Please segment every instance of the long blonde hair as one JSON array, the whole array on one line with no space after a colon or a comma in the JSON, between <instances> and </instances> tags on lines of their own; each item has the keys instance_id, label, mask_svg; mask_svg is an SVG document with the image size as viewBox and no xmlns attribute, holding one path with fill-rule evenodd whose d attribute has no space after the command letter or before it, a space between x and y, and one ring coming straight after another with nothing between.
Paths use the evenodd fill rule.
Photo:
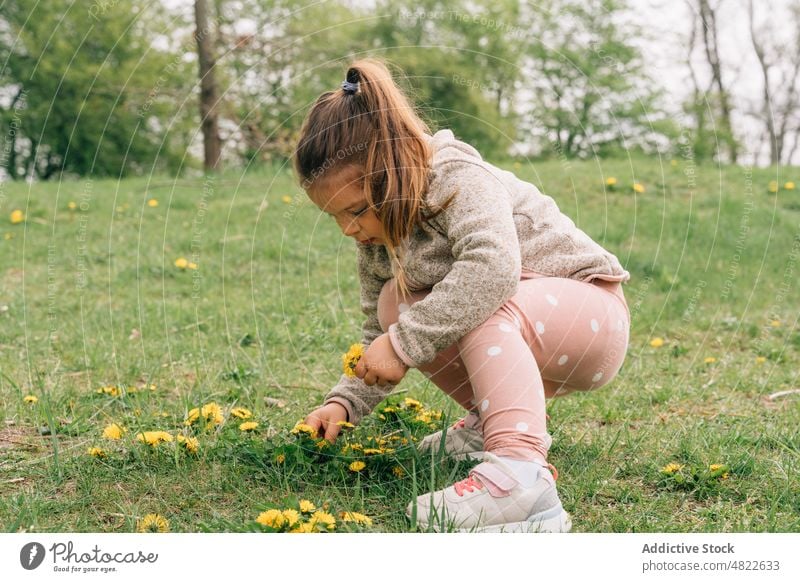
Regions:
<instances>
[{"instance_id":1,"label":"long blonde hair","mask_svg":"<svg viewBox=\"0 0 800 582\"><path fill-rule=\"evenodd\" d=\"M353 62L346 71L346 81L357 85L355 92L351 88L325 92L317 98L303 123L293 161L294 168L303 188L307 190L317 181L354 165L363 169L362 187L381 224L384 240L398 288L405 297L409 291L401 260L403 245L419 221L430 219L448 205L450 200L437 209L431 209L424 199L431 177L430 167L432 152L423 135L430 132L429 127L419 116L402 90L394 81L385 61L374 58L364 58Z\"/></svg>"}]
</instances>

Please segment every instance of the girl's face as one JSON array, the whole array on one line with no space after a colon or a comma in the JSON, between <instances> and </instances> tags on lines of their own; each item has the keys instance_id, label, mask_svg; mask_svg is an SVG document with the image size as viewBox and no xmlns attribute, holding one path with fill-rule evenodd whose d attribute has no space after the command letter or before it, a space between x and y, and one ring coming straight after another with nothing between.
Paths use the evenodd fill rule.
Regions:
<instances>
[{"instance_id":1,"label":"girl's face","mask_svg":"<svg viewBox=\"0 0 800 582\"><path fill-rule=\"evenodd\" d=\"M346 168L331 176L327 177L317 186L312 186L307 192L312 202L329 215L334 218L345 236L349 236L364 244L383 244L381 224L373 208L369 206L367 199L360 186L360 175L356 168Z\"/></svg>"}]
</instances>

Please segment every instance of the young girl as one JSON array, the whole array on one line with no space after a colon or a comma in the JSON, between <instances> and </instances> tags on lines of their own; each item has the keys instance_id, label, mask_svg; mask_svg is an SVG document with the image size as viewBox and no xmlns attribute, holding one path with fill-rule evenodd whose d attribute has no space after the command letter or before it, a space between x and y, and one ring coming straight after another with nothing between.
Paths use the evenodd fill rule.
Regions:
<instances>
[{"instance_id":1,"label":"young girl","mask_svg":"<svg viewBox=\"0 0 800 582\"><path fill-rule=\"evenodd\" d=\"M545 399L578 390L590 390L608 383L622 366L629 339L630 316L620 283L631 277L615 257L592 240L557 209L555 202L532 185L485 161L473 147L457 139L449 129L431 134L380 60L364 59L352 64L340 89L319 96L303 125L294 160L295 170L311 201L335 220L344 234L356 240L365 351L352 377L345 375L304 421L332 441L338 437L339 421L359 422L398 384L410 368L416 368L467 411L467 416L445 431L427 437L419 447L424 451L444 450L448 454L483 458L465 478L440 491L419 496L408 505L407 514L415 512L420 526L450 524L460 531L568 531L572 525L555 489L556 470L546 459L551 440L546 428Z\"/></svg>"}]
</instances>

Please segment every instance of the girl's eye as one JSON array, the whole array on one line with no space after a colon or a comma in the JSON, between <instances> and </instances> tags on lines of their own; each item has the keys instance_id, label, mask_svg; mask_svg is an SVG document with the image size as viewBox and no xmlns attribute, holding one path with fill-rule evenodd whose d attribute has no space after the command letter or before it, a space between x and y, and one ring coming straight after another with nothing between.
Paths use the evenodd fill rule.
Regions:
<instances>
[{"instance_id":1,"label":"girl's eye","mask_svg":"<svg viewBox=\"0 0 800 582\"><path fill-rule=\"evenodd\" d=\"M368 206L361 209L353 212L354 217L355 216L359 216L364 213L368 210L369 206Z\"/></svg>"}]
</instances>

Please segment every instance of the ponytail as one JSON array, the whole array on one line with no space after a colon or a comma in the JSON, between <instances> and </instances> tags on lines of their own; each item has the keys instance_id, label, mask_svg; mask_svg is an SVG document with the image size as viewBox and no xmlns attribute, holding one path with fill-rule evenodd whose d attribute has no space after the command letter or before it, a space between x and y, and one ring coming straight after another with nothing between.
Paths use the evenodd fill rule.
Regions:
<instances>
[{"instance_id":1,"label":"ponytail","mask_svg":"<svg viewBox=\"0 0 800 582\"><path fill-rule=\"evenodd\" d=\"M354 61L348 69L341 89L325 92L316 100L303 124L293 160L294 168L303 188L307 190L345 168L358 165L363 171L362 187L382 226L383 236L398 288L403 296L409 296L409 291L401 260L406 242L418 221L432 218L422 213L429 208L424 199L431 179L430 167L432 152L424 137L429 131L427 124L417 115L403 91L397 86L383 61L371 57Z\"/></svg>"}]
</instances>

